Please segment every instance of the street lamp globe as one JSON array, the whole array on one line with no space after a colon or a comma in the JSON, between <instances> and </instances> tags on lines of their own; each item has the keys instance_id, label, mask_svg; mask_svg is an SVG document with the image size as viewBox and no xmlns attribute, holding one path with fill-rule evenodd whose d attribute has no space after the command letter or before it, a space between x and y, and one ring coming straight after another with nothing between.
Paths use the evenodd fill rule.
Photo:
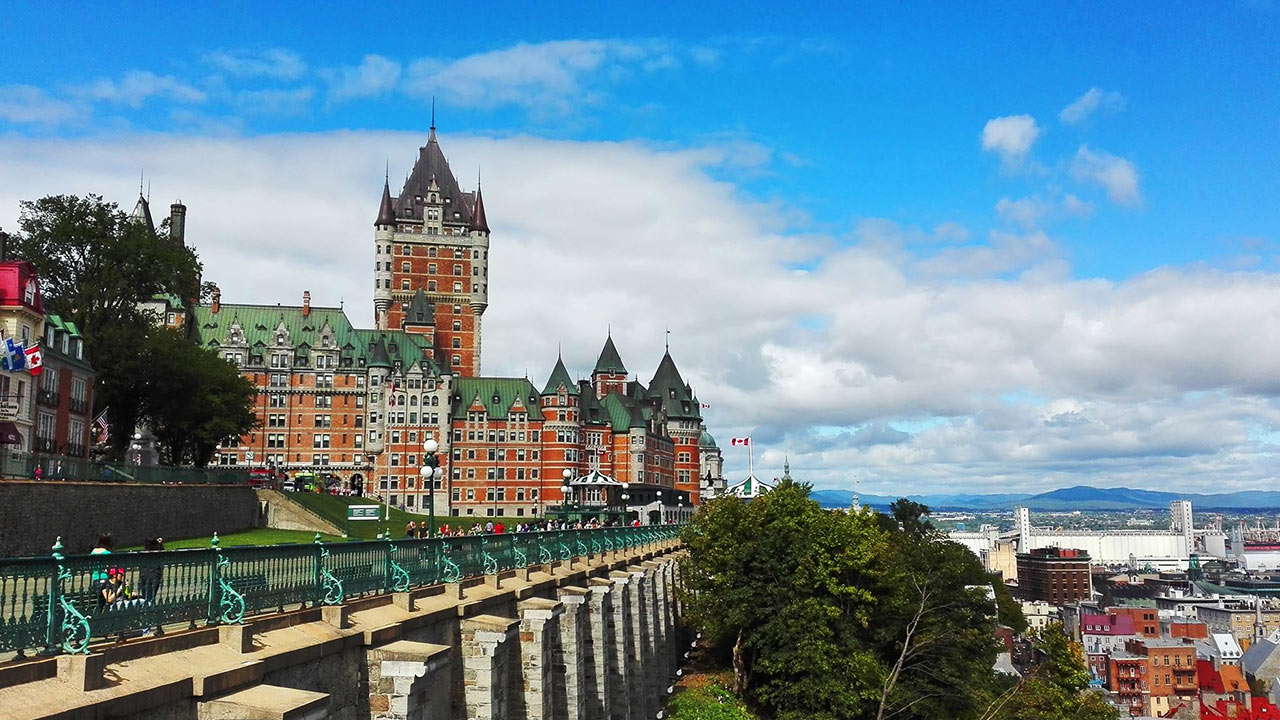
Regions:
<instances>
[{"instance_id":1,"label":"street lamp globe","mask_svg":"<svg viewBox=\"0 0 1280 720\"><path fill-rule=\"evenodd\" d=\"M425 442L423 448L425 452L429 454L437 452L439 445L437 441L433 438L428 438Z\"/></svg>"},{"instance_id":2,"label":"street lamp globe","mask_svg":"<svg viewBox=\"0 0 1280 720\"><path fill-rule=\"evenodd\" d=\"M438 466L434 467L433 476L435 480L439 480L443 478L445 472L443 467Z\"/></svg>"},{"instance_id":3,"label":"street lamp globe","mask_svg":"<svg viewBox=\"0 0 1280 720\"><path fill-rule=\"evenodd\" d=\"M439 469L425 465L420 468L419 474L424 478L431 478L435 475L435 471Z\"/></svg>"},{"instance_id":4,"label":"street lamp globe","mask_svg":"<svg viewBox=\"0 0 1280 720\"><path fill-rule=\"evenodd\" d=\"M573 477L573 472L570 468L565 468L562 473L562 477L564 478L566 486L569 480Z\"/></svg>"}]
</instances>

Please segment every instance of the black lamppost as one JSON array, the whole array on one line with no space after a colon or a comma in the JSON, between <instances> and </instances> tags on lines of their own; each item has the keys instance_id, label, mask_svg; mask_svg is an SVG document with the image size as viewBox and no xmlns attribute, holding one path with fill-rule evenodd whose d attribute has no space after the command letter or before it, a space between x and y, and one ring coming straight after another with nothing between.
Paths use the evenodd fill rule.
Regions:
<instances>
[{"instance_id":1,"label":"black lamppost","mask_svg":"<svg viewBox=\"0 0 1280 720\"><path fill-rule=\"evenodd\" d=\"M429 515L429 537L434 538L436 526L434 512L434 496L437 483L444 476L444 470L441 466L437 453L439 445L434 438L428 437L423 446L424 451L423 462L420 473L423 483L428 487Z\"/></svg>"},{"instance_id":2,"label":"black lamppost","mask_svg":"<svg viewBox=\"0 0 1280 720\"><path fill-rule=\"evenodd\" d=\"M663 503L663 494L662 490L657 490L656 494L658 506L659 518L659 525L665 521L665 507Z\"/></svg>"},{"instance_id":3,"label":"black lamppost","mask_svg":"<svg viewBox=\"0 0 1280 720\"><path fill-rule=\"evenodd\" d=\"M625 525L629 516L628 501L630 497L628 493L629 483L625 481L621 483L621 489L620 498L622 509L621 521Z\"/></svg>"}]
</instances>

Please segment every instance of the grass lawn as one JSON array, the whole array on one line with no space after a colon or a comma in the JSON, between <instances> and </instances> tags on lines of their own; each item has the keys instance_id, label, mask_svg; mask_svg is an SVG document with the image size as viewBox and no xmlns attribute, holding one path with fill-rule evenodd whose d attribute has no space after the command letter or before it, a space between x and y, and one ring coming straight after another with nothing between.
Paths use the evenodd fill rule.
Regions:
<instances>
[{"instance_id":1,"label":"grass lawn","mask_svg":"<svg viewBox=\"0 0 1280 720\"><path fill-rule=\"evenodd\" d=\"M220 547L277 545L281 544L312 543L315 537L315 532L262 528L242 532L219 535ZM165 550L195 548L211 548L211 535L193 538L177 539L165 539ZM343 537L323 534L320 538L326 542L344 542ZM139 547L118 548L119 551L143 549Z\"/></svg>"},{"instance_id":2,"label":"grass lawn","mask_svg":"<svg viewBox=\"0 0 1280 720\"><path fill-rule=\"evenodd\" d=\"M348 505L381 505L376 498L328 495L310 492L288 492L282 494L339 527L345 527L352 538L373 539L388 526L393 537L403 537L406 525L412 520L420 525L429 522L430 515L410 513L392 507L388 521L356 521L348 523L346 517ZM521 521L529 522L531 518L456 517L443 515L436 515L437 526L447 524L452 528L459 527L468 528L477 523L484 523L489 520L500 521L506 526L512 526ZM383 506L381 513L385 514L387 509Z\"/></svg>"}]
</instances>

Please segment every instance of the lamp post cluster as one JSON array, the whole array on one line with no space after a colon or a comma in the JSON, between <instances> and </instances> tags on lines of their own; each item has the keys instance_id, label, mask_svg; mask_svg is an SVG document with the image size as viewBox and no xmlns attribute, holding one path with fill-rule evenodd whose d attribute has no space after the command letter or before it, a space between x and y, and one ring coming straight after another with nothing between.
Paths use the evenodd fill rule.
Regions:
<instances>
[{"instance_id":1,"label":"lamp post cluster","mask_svg":"<svg viewBox=\"0 0 1280 720\"><path fill-rule=\"evenodd\" d=\"M420 470L420 475L428 490L429 514L429 537L435 537L436 528L434 498L437 484L444 476L444 468L440 466L440 461L438 456L439 444L434 438L428 437L423 446L424 453L422 466Z\"/></svg>"}]
</instances>

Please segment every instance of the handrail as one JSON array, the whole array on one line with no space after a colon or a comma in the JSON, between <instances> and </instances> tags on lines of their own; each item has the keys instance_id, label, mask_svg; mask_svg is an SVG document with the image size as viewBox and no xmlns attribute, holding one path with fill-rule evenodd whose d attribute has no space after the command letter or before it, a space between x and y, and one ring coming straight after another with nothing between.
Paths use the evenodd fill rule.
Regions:
<instances>
[{"instance_id":1,"label":"handrail","mask_svg":"<svg viewBox=\"0 0 1280 720\"><path fill-rule=\"evenodd\" d=\"M602 548L623 551L676 538L683 525L566 530L441 538L322 543L318 534L314 543L253 547L221 547L215 534L210 548L97 555L63 555L60 537L50 556L0 559L0 652L16 652L18 658L35 649L46 655L88 652L89 638L138 635L176 623L215 625L242 623L245 616L283 610L287 603L314 606L338 604L351 597L391 593L513 569L600 554ZM107 604L108 594L118 594L125 598Z\"/></svg>"}]
</instances>

